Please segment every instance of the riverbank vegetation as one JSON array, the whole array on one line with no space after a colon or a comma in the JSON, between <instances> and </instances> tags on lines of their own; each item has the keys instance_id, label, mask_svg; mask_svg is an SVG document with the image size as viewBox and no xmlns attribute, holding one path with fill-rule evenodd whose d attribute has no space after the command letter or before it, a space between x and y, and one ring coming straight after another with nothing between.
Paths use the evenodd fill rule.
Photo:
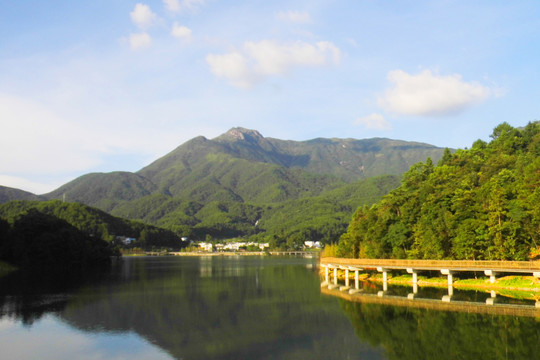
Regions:
<instances>
[{"instance_id":1,"label":"riverbank vegetation","mask_svg":"<svg viewBox=\"0 0 540 360\"><path fill-rule=\"evenodd\" d=\"M528 260L538 255L540 246L540 122L534 122L519 130L504 123L494 129L489 143L479 140L474 143L471 149L458 150L454 154L447 150L436 167L428 157L427 162L414 165L405 174L400 186L371 207L364 206L356 211L346 233L340 238L337 254L342 257L369 258L452 259L483 260Z\"/></svg>"},{"instance_id":2,"label":"riverbank vegetation","mask_svg":"<svg viewBox=\"0 0 540 360\"><path fill-rule=\"evenodd\" d=\"M16 218L11 224L4 220L0 220L2 231L0 238L0 260L21 268L50 269L74 271L72 270L82 270L88 267L107 264L115 253L108 243L97 237L92 237L59 218L32 209Z\"/></svg>"}]
</instances>

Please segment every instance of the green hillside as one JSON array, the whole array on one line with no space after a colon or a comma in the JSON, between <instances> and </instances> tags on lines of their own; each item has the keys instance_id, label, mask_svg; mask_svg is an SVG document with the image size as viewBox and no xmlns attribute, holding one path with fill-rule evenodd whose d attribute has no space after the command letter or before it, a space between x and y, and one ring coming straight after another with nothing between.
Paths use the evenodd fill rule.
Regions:
<instances>
[{"instance_id":1,"label":"green hillside","mask_svg":"<svg viewBox=\"0 0 540 360\"><path fill-rule=\"evenodd\" d=\"M32 193L17 189L3 186L0 186L0 204L10 201L15 200L39 200L40 198L39 196Z\"/></svg>"},{"instance_id":2,"label":"green hillside","mask_svg":"<svg viewBox=\"0 0 540 360\"><path fill-rule=\"evenodd\" d=\"M289 141L263 137L258 131L241 128L233 128L226 133L212 140L202 137L198 137L187 142L160 159L140 170L138 174L166 187L171 183L166 179L180 178L202 164L213 159L209 154L223 154L229 158L242 159L254 163L274 164L290 169L302 169L312 174L336 176L347 183L378 175L400 175L416 162L423 161L428 157L438 160L442 155L443 149L427 144L378 138L358 140L354 139L315 139L307 141Z\"/></svg>"},{"instance_id":3,"label":"green hillside","mask_svg":"<svg viewBox=\"0 0 540 360\"><path fill-rule=\"evenodd\" d=\"M322 193L320 196L284 202L267 208L261 216L258 227L264 230L265 239L270 240L279 247L286 248L301 248L305 240L321 240L325 243L337 242L339 238L345 231L351 216L357 207L366 205L370 206L381 198L399 184L400 178L395 176L381 176L360 181L340 187L340 188Z\"/></svg>"},{"instance_id":4,"label":"green hillside","mask_svg":"<svg viewBox=\"0 0 540 360\"><path fill-rule=\"evenodd\" d=\"M415 165L405 174L401 185L373 207L362 207L354 215L347 231L339 243L340 256L356 257L448 259L525 260L540 253L540 125L537 121L519 130L504 123L494 129L489 144L478 139L469 150L459 150L452 155L448 150L436 167L431 160Z\"/></svg>"},{"instance_id":5,"label":"green hillside","mask_svg":"<svg viewBox=\"0 0 540 360\"><path fill-rule=\"evenodd\" d=\"M105 211L109 211L119 204L142 197L156 191L157 187L150 181L136 174L125 172L113 172L109 173L93 173L82 176L64 185L58 189L48 194L44 195L47 199L60 199L68 201L76 201L91 206L97 207Z\"/></svg>"},{"instance_id":6,"label":"green hillside","mask_svg":"<svg viewBox=\"0 0 540 360\"><path fill-rule=\"evenodd\" d=\"M294 234L302 234L301 238L305 240L322 240L326 242L334 242L343 233L352 214L358 206L373 204L385 194L399 185L399 176L383 176L359 181L352 184L347 184L335 189L323 192L317 196L274 203L251 203L232 201L214 201L207 203L175 198L161 194L151 195L116 208L112 213L116 216L141 219L142 221L172 230L183 236L202 238L207 234L218 238L238 236L251 236L254 240L265 241L276 238L285 239Z\"/></svg>"},{"instance_id":7,"label":"green hillside","mask_svg":"<svg viewBox=\"0 0 540 360\"><path fill-rule=\"evenodd\" d=\"M114 240L116 236L121 236L137 238L143 246L168 246L181 247L181 240L173 232L140 222L116 217L98 209L94 208L78 203L70 203L53 200L51 201L13 201L0 205L0 217L13 224L22 216L32 211L47 215L62 220L87 235L110 242Z\"/></svg>"},{"instance_id":8,"label":"green hillside","mask_svg":"<svg viewBox=\"0 0 540 360\"><path fill-rule=\"evenodd\" d=\"M298 244L303 239L333 242L343 233L353 211L360 205L371 204L398 185L397 178L414 163L425 160L429 156L438 160L442 155L443 149L424 144L385 139L316 139L308 141L288 141L264 137L255 130L235 128L214 139L195 137L136 173L120 172L87 174L42 197L80 203L96 207L113 215L140 221L169 229L179 236L203 239L208 235L217 238L243 236L262 241L274 240L281 244L284 238L294 235Z\"/></svg>"}]
</instances>

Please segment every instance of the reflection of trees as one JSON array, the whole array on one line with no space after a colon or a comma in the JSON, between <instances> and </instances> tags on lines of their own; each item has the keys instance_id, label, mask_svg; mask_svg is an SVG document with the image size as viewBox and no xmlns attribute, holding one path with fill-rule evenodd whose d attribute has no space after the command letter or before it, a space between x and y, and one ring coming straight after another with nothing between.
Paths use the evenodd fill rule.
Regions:
<instances>
[{"instance_id":1,"label":"reflection of trees","mask_svg":"<svg viewBox=\"0 0 540 360\"><path fill-rule=\"evenodd\" d=\"M66 307L72 296L71 294L76 291L83 285L92 282L99 281L107 267L103 269L94 268L91 273L69 272L42 272L34 270L28 271L19 271L12 273L0 278L0 318L6 316L20 320L26 325L31 325L37 320L47 313L55 313L63 311Z\"/></svg>"},{"instance_id":2,"label":"reflection of trees","mask_svg":"<svg viewBox=\"0 0 540 360\"><path fill-rule=\"evenodd\" d=\"M540 359L540 328L537 319L506 316L499 316L426 310L374 304L365 304L342 301L342 307L350 319L361 341L368 341L371 345L384 347L389 359L414 360L496 359Z\"/></svg>"},{"instance_id":3,"label":"reflection of trees","mask_svg":"<svg viewBox=\"0 0 540 360\"><path fill-rule=\"evenodd\" d=\"M81 291L60 316L72 325L87 330L134 331L177 358L196 359L292 359L364 358L369 353L375 360L381 356L369 348L362 348L333 298L320 298L318 276L306 270L304 265L292 266L258 258L237 260L216 258L202 260L198 258L172 259L161 258L156 260L132 261L128 266L127 281L107 283ZM207 276L210 265L212 277ZM201 261L205 270L201 273Z\"/></svg>"}]
</instances>

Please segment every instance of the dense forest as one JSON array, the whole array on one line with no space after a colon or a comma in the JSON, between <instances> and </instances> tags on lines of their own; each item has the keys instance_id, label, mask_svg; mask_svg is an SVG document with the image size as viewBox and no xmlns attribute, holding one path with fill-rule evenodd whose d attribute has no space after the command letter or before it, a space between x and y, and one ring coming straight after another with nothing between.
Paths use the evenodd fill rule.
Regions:
<instances>
[{"instance_id":1,"label":"dense forest","mask_svg":"<svg viewBox=\"0 0 540 360\"><path fill-rule=\"evenodd\" d=\"M57 217L40 212L35 209L31 209L15 218L12 224L0 218L0 259L14 265L25 268L50 269L76 271L80 271L92 266L108 264L111 256L116 254L113 248L106 242L100 238L91 236Z\"/></svg>"},{"instance_id":2,"label":"dense forest","mask_svg":"<svg viewBox=\"0 0 540 360\"><path fill-rule=\"evenodd\" d=\"M436 167L428 157L427 162L414 165L405 173L400 186L371 207L363 206L356 211L346 233L341 237L338 247L338 255L345 257L386 258L504 260L526 260L537 255L540 243L540 122L533 122L522 128L514 128L504 122L494 129L489 143L477 139L471 149L458 150L454 154L447 150Z\"/></svg>"},{"instance_id":3,"label":"dense forest","mask_svg":"<svg viewBox=\"0 0 540 360\"><path fill-rule=\"evenodd\" d=\"M49 201L13 201L0 205L0 229L4 223L16 227L19 220L29 214L42 214L54 219L61 220L87 236L103 240L107 243L113 243L117 236L137 238L137 246L149 248L155 247L170 247L179 248L185 245L174 232L140 222L116 217L94 208L78 203L66 203L56 200Z\"/></svg>"}]
</instances>

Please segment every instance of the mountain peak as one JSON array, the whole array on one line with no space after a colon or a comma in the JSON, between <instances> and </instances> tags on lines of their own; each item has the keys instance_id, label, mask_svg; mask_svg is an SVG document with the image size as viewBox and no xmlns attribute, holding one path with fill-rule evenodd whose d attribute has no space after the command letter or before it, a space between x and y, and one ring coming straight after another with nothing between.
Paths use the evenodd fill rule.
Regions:
<instances>
[{"instance_id":1,"label":"mountain peak","mask_svg":"<svg viewBox=\"0 0 540 360\"><path fill-rule=\"evenodd\" d=\"M235 127L226 132L223 136L231 137L238 140L253 140L257 141L264 138L258 131L244 128L240 127Z\"/></svg>"}]
</instances>

